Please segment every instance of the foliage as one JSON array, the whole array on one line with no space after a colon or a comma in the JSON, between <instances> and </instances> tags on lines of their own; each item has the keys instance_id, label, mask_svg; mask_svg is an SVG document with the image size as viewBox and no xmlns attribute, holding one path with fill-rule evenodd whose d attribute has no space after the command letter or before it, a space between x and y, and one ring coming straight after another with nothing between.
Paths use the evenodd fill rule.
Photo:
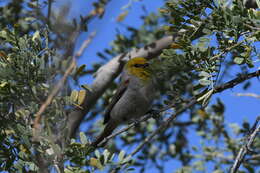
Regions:
<instances>
[{"instance_id":1,"label":"foliage","mask_svg":"<svg viewBox=\"0 0 260 173\"><path fill-rule=\"evenodd\" d=\"M141 123L108 143L104 149L95 149L90 146L90 136L98 134L101 123L94 118L105 109L117 85L114 81L102 97L102 101L96 104L82 124L88 128L75 139L71 139L66 126L68 119L68 114L74 109L82 110L84 100L92 90L86 85L82 85L80 91L73 90L82 76L93 75L102 63L94 64L91 70L87 71L83 65L74 70L66 83L45 110L40 121L40 130L36 132L34 127L37 113L73 61L74 55L75 40L82 33L87 31L90 23L97 17L101 18L104 14L108 1L102 0L93 3L93 10L86 16L81 16L77 19L68 19L69 6L64 5L58 14L52 7L53 1L21 1L9 1L1 7L0 28L0 64L0 170L12 172L39 172L45 169L61 172L72 172L119 171L126 172L137 171L142 172L149 171L149 164L164 173L164 164L173 160L181 163L182 167L176 168L175 172L209 172L208 164L213 165L211 172L227 172L241 146L241 140L250 130L250 124L245 121L242 127L236 124L227 124L225 117L226 106L219 97L214 103L211 99L214 89L228 80L228 69L232 67L240 68L245 75L252 69L257 69L256 62L260 58L257 43L260 39L259 24L260 18L259 11L245 8L240 0L236 0L227 6L223 1L171 0L165 1L165 5L156 13L147 14L140 17L144 24L139 28L133 28L130 23L126 28L129 34L118 33L110 48L97 54L104 62L121 53L125 53L134 48L140 48L165 36L172 35L175 39L168 48L163 50L159 57L152 60L152 69L156 79L160 82L160 95L153 108L160 109L173 104L175 110L170 109L156 117ZM128 151L141 142L152 132L159 127L164 118L168 117L181 108L194 96L200 103L185 112L173 122L172 126L161 132L139 152L137 157L129 155ZM244 158L243 168L249 172L255 172L260 161L249 156L253 153ZM189 132L195 135L202 141L197 146L191 141ZM259 153L260 141L257 137L253 148ZM128 13L123 12L117 22L122 22ZM43 13L47 8L48 14Z\"/></svg>"}]
</instances>

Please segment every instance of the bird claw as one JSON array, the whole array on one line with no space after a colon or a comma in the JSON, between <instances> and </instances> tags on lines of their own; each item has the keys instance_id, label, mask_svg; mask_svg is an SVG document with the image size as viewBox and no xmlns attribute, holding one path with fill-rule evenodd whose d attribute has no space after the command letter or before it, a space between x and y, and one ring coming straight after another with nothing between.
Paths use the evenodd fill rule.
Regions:
<instances>
[{"instance_id":1,"label":"bird claw","mask_svg":"<svg viewBox=\"0 0 260 173\"><path fill-rule=\"evenodd\" d=\"M158 110L154 110L152 109L148 111L147 114L151 114L151 117L155 119L161 118L160 117L160 113L159 115L160 112Z\"/></svg>"},{"instance_id":2,"label":"bird claw","mask_svg":"<svg viewBox=\"0 0 260 173\"><path fill-rule=\"evenodd\" d=\"M135 123L133 124L138 124L140 122L136 119L131 119L129 122L129 124Z\"/></svg>"}]
</instances>

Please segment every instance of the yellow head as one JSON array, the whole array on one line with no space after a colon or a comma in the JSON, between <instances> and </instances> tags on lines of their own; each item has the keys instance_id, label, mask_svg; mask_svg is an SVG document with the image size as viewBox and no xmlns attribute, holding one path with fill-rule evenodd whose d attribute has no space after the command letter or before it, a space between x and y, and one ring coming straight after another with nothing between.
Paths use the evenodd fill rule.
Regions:
<instances>
[{"instance_id":1,"label":"yellow head","mask_svg":"<svg viewBox=\"0 0 260 173\"><path fill-rule=\"evenodd\" d=\"M125 67L129 74L133 75L144 81L146 81L150 79L149 65L148 60L142 57L131 58L126 64Z\"/></svg>"}]
</instances>

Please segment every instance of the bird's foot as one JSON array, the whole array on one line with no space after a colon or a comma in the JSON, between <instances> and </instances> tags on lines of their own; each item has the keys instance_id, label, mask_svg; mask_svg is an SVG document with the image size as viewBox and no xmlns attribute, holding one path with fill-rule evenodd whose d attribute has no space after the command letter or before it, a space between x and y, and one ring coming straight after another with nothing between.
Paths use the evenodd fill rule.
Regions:
<instances>
[{"instance_id":1,"label":"bird's foot","mask_svg":"<svg viewBox=\"0 0 260 173\"><path fill-rule=\"evenodd\" d=\"M151 110L148 111L147 114L151 114L152 116L152 118L157 119L161 118L160 117L160 111L151 109Z\"/></svg>"}]
</instances>

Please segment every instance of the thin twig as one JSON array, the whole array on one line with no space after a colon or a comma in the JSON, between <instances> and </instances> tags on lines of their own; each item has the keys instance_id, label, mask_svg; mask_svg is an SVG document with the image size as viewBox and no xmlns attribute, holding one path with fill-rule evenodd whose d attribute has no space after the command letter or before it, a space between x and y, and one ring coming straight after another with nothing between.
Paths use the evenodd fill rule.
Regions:
<instances>
[{"instance_id":1,"label":"thin twig","mask_svg":"<svg viewBox=\"0 0 260 173\"><path fill-rule=\"evenodd\" d=\"M218 59L223 55L235 48L239 46L246 41L243 41L245 40L241 41L229 47L224 49L224 51L210 58L210 61L216 61L214 60Z\"/></svg>"},{"instance_id":2,"label":"thin twig","mask_svg":"<svg viewBox=\"0 0 260 173\"><path fill-rule=\"evenodd\" d=\"M62 87L70 73L71 73L76 66L76 62L75 58L73 58L71 63L70 66L69 66L61 80L59 81L50 94L46 100L41 106L39 110L36 114L36 117L34 121L34 127L35 129L39 128L39 126L41 118L42 113L43 113L48 106L49 106L53 99L57 94Z\"/></svg>"},{"instance_id":3,"label":"thin twig","mask_svg":"<svg viewBox=\"0 0 260 173\"><path fill-rule=\"evenodd\" d=\"M260 117L259 115L255 123L255 124L251 130L250 134L249 134L247 139L248 139L246 143L243 145L238 154L233 165L232 166L230 170L230 173L235 173L237 172L245 157L247 153L249 153L251 149L250 149L254 141L254 140L259 132L260 132L260 124L257 123L260 121Z\"/></svg>"},{"instance_id":4,"label":"thin twig","mask_svg":"<svg viewBox=\"0 0 260 173\"><path fill-rule=\"evenodd\" d=\"M147 114L145 115L139 119L135 121L126 127L121 129L107 137L103 139L103 140L99 145L98 143L98 147L102 146L106 143L112 138L113 138L118 135L127 131L133 127L134 127L142 122L146 121L154 116L157 116L154 114L158 114L164 111L166 111L164 107L163 109L160 110L155 112L156 113ZM190 121L186 121L188 122L175 122L174 125L179 126L186 126L194 124L194 122ZM171 106L172 108L172 105Z\"/></svg>"},{"instance_id":5,"label":"thin twig","mask_svg":"<svg viewBox=\"0 0 260 173\"><path fill-rule=\"evenodd\" d=\"M245 96L257 98L259 99L260 97L260 95L258 95L254 93L237 93L236 96Z\"/></svg>"},{"instance_id":6,"label":"thin twig","mask_svg":"<svg viewBox=\"0 0 260 173\"><path fill-rule=\"evenodd\" d=\"M134 127L138 124L147 120L153 116L151 114L147 114L145 115L141 118L135 121L126 127L116 132L105 138L104 139L103 141L98 144L98 147L103 146L103 144L104 144L112 138L113 138L118 135L122 133L127 131L133 127Z\"/></svg>"},{"instance_id":7,"label":"thin twig","mask_svg":"<svg viewBox=\"0 0 260 173\"><path fill-rule=\"evenodd\" d=\"M92 32L89 36L89 39L86 39L82 44L80 48L76 54L77 57L80 57L83 53L84 51L88 46L95 36L96 35L96 31Z\"/></svg>"},{"instance_id":8,"label":"thin twig","mask_svg":"<svg viewBox=\"0 0 260 173\"><path fill-rule=\"evenodd\" d=\"M252 24L247 24L246 22L244 25L248 27L253 30L259 31L260 28L255 26L252 26Z\"/></svg>"},{"instance_id":9,"label":"thin twig","mask_svg":"<svg viewBox=\"0 0 260 173\"><path fill-rule=\"evenodd\" d=\"M71 61L72 61L70 65L66 71L65 72L63 76L53 89L50 94L46 100L41 106L39 110L36 114L36 117L34 121L34 129L38 129L40 124L41 116L46 109L51 103L54 98L63 86L70 73L71 73L76 66L76 58L80 57L84 51L85 48L89 45L95 34L96 33L92 33L89 38L85 41L84 42L81 46L78 52L73 56Z\"/></svg>"},{"instance_id":10,"label":"thin twig","mask_svg":"<svg viewBox=\"0 0 260 173\"><path fill-rule=\"evenodd\" d=\"M136 149L129 155L133 156L134 155L141 150L141 148L149 142L150 142L150 141L154 136L162 131L163 131L169 126L172 121L176 119L177 116L185 111L189 108L196 104L197 102L195 97L193 98L192 98L190 102L180 109L181 110L176 111L176 113L172 115L159 126L159 128L158 128L150 135L140 144L136 147Z\"/></svg>"},{"instance_id":11,"label":"thin twig","mask_svg":"<svg viewBox=\"0 0 260 173\"><path fill-rule=\"evenodd\" d=\"M223 91L224 90L229 89L227 88L232 88L238 84L243 82L254 77L256 77L260 76L260 70L257 70L257 71L250 73L246 74L242 74L238 75L238 77L228 82L218 86L214 88L214 93L218 93Z\"/></svg>"},{"instance_id":12,"label":"thin twig","mask_svg":"<svg viewBox=\"0 0 260 173\"><path fill-rule=\"evenodd\" d=\"M47 21L48 25L52 24L50 23L51 21L50 22L51 18L50 20L51 14L52 5L53 1L52 0L48 0L48 8Z\"/></svg>"}]
</instances>

